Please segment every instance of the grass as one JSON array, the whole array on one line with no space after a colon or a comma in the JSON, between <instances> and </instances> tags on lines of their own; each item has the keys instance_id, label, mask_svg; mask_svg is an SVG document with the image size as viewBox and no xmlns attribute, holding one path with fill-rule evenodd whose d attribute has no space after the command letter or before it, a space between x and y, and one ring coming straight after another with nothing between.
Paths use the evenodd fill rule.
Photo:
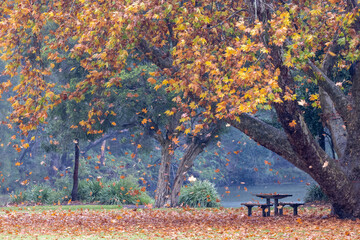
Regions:
<instances>
[{"instance_id":1,"label":"grass","mask_svg":"<svg viewBox=\"0 0 360 240\"><path fill-rule=\"evenodd\" d=\"M30 212L28 211L35 212L51 211L62 210L69 210L73 211L82 210L95 210L93 211L102 210L114 210L121 209L122 207L118 205L38 205L36 206L20 206L4 207L0 207L0 214L4 214L8 211L21 212Z\"/></svg>"}]
</instances>

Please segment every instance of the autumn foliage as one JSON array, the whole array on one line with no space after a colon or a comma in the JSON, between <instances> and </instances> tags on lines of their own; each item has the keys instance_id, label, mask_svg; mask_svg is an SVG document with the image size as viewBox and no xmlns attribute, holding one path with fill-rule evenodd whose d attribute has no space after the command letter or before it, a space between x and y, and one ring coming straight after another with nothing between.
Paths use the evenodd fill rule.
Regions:
<instances>
[{"instance_id":1,"label":"autumn foliage","mask_svg":"<svg viewBox=\"0 0 360 240\"><path fill-rule=\"evenodd\" d=\"M10 238L43 236L56 238L60 236L75 239L105 236L114 239L231 239L251 239L255 238L266 239L357 239L360 235L359 220L354 221L348 220L339 220L332 217L327 217L330 209L322 207L311 209L306 208L300 210L300 216L292 216L291 211L285 210L286 216L277 218L271 217L266 218L260 217L261 211L255 211L253 217L248 217L243 209L203 209L199 210L188 208L174 210L144 209L96 210L81 209L75 210L59 208L55 210L40 211L30 208L12 208L12 210L3 210L0 214L0 236Z\"/></svg>"},{"instance_id":2,"label":"autumn foliage","mask_svg":"<svg viewBox=\"0 0 360 240\"><path fill-rule=\"evenodd\" d=\"M157 71L150 73L149 83L155 84L155 89L162 87L177 94L173 99L184 111L180 120L184 125L179 128L186 133L197 134L212 121L225 120L267 148L282 156L312 176L324 190L333 204L336 213L342 217L360 217L359 185L360 125L359 119L360 105L359 89L360 79L360 12L357 0L267 1L262 0L222 1L202 0L198 1L156 0L143 1L65 0L50 2L44 0L28 1L16 1L6 0L0 4L0 39L1 59L7 63L4 74L10 77L20 75L19 80L11 78L1 84L1 92L14 91L9 100L13 110L9 119L4 124L16 123L25 134L46 122L48 111L64 100L82 101L87 93L111 97L110 87L121 87L120 72L133 70L126 63L129 56L150 61L158 67ZM331 156L319 146L315 137L309 130L309 123L304 120L304 107L310 105L322 110L322 123L330 132L336 153ZM72 90L65 84L59 87L51 79L58 65L69 59L76 60L86 75ZM95 122L100 122L105 110L92 107L87 118L78 123L92 133L100 133L92 129ZM265 123L251 114L272 108L276 111L281 129ZM200 112L204 120L191 129L185 124ZM314 93L308 93L307 89L300 100L301 87L309 83L316 89ZM175 107L166 113L171 117L176 111ZM350 82L348 89L341 88L344 82ZM157 76L164 76L161 82L157 80Z\"/></svg>"}]
</instances>

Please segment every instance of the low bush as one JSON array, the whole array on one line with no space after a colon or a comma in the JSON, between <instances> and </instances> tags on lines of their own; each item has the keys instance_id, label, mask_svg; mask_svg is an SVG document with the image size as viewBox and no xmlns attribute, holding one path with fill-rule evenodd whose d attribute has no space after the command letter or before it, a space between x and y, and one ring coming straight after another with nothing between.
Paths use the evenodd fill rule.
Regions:
<instances>
[{"instance_id":1,"label":"low bush","mask_svg":"<svg viewBox=\"0 0 360 240\"><path fill-rule=\"evenodd\" d=\"M30 197L28 196L28 192L26 191L15 191L17 192L12 192L10 195L10 201L11 203L20 204L27 203L29 201Z\"/></svg>"},{"instance_id":2,"label":"low bush","mask_svg":"<svg viewBox=\"0 0 360 240\"><path fill-rule=\"evenodd\" d=\"M322 201L328 201L328 197L326 195L322 190L319 185L313 184L308 187L307 192L304 199L305 202Z\"/></svg>"},{"instance_id":3,"label":"low bush","mask_svg":"<svg viewBox=\"0 0 360 240\"><path fill-rule=\"evenodd\" d=\"M145 188L141 188L134 177L128 177L115 182L110 181L103 183L103 187L99 195L99 201L104 204L148 204L153 202L152 198L147 194Z\"/></svg>"},{"instance_id":4,"label":"low bush","mask_svg":"<svg viewBox=\"0 0 360 240\"><path fill-rule=\"evenodd\" d=\"M95 180L87 181L83 180L79 182L78 189L78 196L79 200L88 203L90 203L115 204L119 205L124 204L146 204L153 203L153 199L147 194L145 188L141 188L135 178L131 177L126 178L115 181L106 181L104 182ZM68 202L71 198L71 188L62 186L62 188L58 189L57 188L53 189L48 185L35 185L22 192L15 192L10 195L10 202L17 204L26 203L24 204L33 203L50 204Z\"/></svg>"},{"instance_id":5,"label":"low bush","mask_svg":"<svg viewBox=\"0 0 360 240\"><path fill-rule=\"evenodd\" d=\"M186 186L182 187L181 192L179 199L180 206L181 205L186 205L190 207L220 207L220 197L214 185L208 181L206 180L204 181L196 181L189 186L185 187Z\"/></svg>"}]
</instances>

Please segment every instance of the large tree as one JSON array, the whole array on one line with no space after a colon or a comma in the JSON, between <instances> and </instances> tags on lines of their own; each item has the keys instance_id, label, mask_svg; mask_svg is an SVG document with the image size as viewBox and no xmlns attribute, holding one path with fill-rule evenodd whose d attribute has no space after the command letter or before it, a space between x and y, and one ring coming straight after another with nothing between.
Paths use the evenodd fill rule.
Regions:
<instances>
[{"instance_id":1,"label":"large tree","mask_svg":"<svg viewBox=\"0 0 360 240\"><path fill-rule=\"evenodd\" d=\"M181 92L183 97L176 97L174 101L188 107L190 112L201 108L204 120L213 118L224 119L267 148L282 156L299 168L310 174L320 185L332 202L334 213L341 217L360 217L360 165L359 161L360 149L360 63L359 38L360 26L359 7L357 1L351 0L307 1L237 0L215 1L211 0L183 1L170 0L128 1L115 1L61 0L50 3L44 0L26 1L16 1L6 0L0 7L1 24L0 45L3 60L8 61L4 74L11 75L17 74L20 66L21 82L12 89L18 94L10 99L14 110L11 118L25 132L45 120L48 109L63 99L47 78L54 66L43 64L42 58L60 63L63 59L56 53L57 49L70 52L69 56L81 60L81 66L89 72L85 80L77 84L77 90L69 94L69 98L80 99L83 93L89 90L95 92L100 89L122 83L116 74L124 68L129 49L136 48L159 67L159 72L169 77L159 85L170 91ZM307 126L302 108L311 101L320 108L322 124L329 129L337 157L329 156L319 145ZM276 128L261 121L252 114L260 109L275 108L281 127ZM302 99L297 98L300 87L305 82L311 82L317 88L317 93ZM57 31L46 31L47 24L57 24ZM12 88L11 81L2 84L2 91ZM185 114L179 121L190 120L191 114ZM148 82L155 82L151 77Z\"/></svg>"}]
</instances>

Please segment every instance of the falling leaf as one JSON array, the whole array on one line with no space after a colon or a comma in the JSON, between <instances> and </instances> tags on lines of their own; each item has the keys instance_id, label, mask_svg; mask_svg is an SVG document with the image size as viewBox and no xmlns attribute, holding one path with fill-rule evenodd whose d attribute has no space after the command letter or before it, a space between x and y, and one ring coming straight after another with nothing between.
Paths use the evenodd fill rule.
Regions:
<instances>
[{"instance_id":1,"label":"falling leaf","mask_svg":"<svg viewBox=\"0 0 360 240\"><path fill-rule=\"evenodd\" d=\"M322 167L325 168L328 166L329 162L327 161L325 161Z\"/></svg>"},{"instance_id":2,"label":"falling leaf","mask_svg":"<svg viewBox=\"0 0 360 240\"><path fill-rule=\"evenodd\" d=\"M157 81L153 78L151 77L147 79L148 82L152 84L156 84Z\"/></svg>"},{"instance_id":3,"label":"falling leaf","mask_svg":"<svg viewBox=\"0 0 360 240\"><path fill-rule=\"evenodd\" d=\"M294 128L296 125L297 124L295 120L292 120L289 124L289 126Z\"/></svg>"},{"instance_id":4,"label":"falling leaf","mask_svg":"<svg viewBox=\"0 0 360 240\"><path fill-rule=\"evenodd\" d=\"M178 144L180 142L177 137L173 137L172 140L175 144Z\"/></svg>"}]
</instances>

